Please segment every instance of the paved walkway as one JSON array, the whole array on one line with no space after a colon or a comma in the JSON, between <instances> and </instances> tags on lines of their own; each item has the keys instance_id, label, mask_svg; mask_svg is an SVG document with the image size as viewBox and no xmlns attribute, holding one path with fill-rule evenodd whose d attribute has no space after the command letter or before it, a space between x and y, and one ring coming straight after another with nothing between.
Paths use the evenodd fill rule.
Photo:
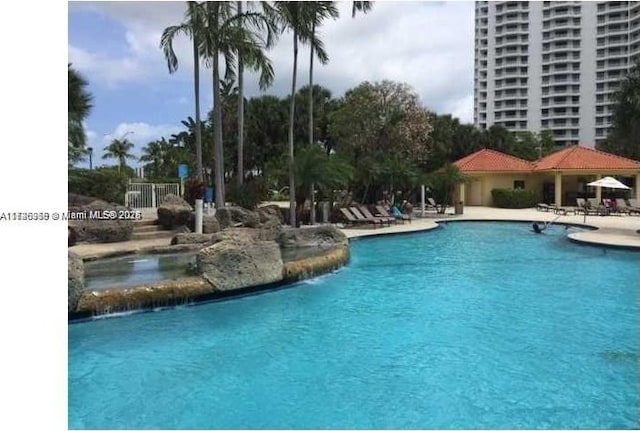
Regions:
<instances>
[{"instance_id":1,"label":"paved walkway","mask_svg":"<svg viewBox=\"0 0 640 431\"><path fill-rule=\"evenodd\" d=\"M570 238L574 241L603 245L628 247L640 250L640 216L617 215L605 216L588 216L585 222L584 215L567 215L559 216L551 212L544 212L533 209L503 209L487 207L464 207L464 215L441 215L432 213L427 213L426 217L415 216L411 223L393 225L389 227L365 228L342 228L343 232L350 238L384 234L421 231L437 228L437 221L472 220L489 220L554 222L566 224L583 225L598 228L595 230L568 234ZM68 248L85 259L95 259L101 257L135 253L157 247L170 245L170 238L140 240L103 244L81 244ZM143 220L152 219L155 214L148 212L143 214Z\"/></svg>"}]
</instances>

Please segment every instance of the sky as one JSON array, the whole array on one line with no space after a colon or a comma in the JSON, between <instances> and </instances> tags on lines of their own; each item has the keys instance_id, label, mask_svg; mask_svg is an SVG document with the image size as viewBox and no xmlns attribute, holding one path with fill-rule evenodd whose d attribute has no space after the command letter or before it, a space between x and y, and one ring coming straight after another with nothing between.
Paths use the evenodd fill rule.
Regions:
<instances>
[{"instance_id":1,"label":"sky","mask_svg":"<svg viewBox=\"0 0 640 431\"><path fill-rule=\"evenodd\" d=\"M88 136L88 145L94 148L93 165L114 164L114 160L102 160L103 149L112 139L125 137L136 145L133 152L138 157L144 145L163 136L167 137L184 129L180 122L193 114L193 62L189 38L180 36L175 46L179 63L178 73L169 74L163 53L159 46L160 37L164 28L184 21L185 2L69 2L68 7L68 61L89 81L88 90L94 97L92 112L85 124ZM371 12L351 17L351 1L338 2L340 18L322 25L319 31L329 57L329 64L322 66L314 63L314 82L331 90L333 97L340 97L347 90L365 81L375 82L386 79L409 84L419 95L423 105L434 112L452 114L464 122L473 122L473 58L474 2L377 1ZM245 80L247 98L270 93L284 98L290 90L292 69L292 37L285 32L268 55L274 65L275 81L271 87L262 92L258 89L256 75L247 73ZM213 100L210 70L201 65L201 109L204 114L211 109ZM309 47L300 47L298 67L298 88L308 83ZM87 160L77 166L88 166Z\"/></svg>"}]
</instances>

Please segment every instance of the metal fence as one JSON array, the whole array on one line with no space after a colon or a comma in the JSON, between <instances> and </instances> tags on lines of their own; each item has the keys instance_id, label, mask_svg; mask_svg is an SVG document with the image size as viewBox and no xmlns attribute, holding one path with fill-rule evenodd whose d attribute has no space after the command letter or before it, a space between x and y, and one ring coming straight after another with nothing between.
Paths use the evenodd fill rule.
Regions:
<instances>
[{"instance_id":1,"label":"metal fence","mask_svg":"<svg viewBox=\"0 0 640 431\"><path fill-rule=\"evenodd\" d=\"M162 184L150 183L132 183L134 182L128 184L128 189L125 195L125 206L132 208L156 208L160 205L167 194L173 194L180 196L180 183L166 183Z\"/></svg>"}]
</instances>

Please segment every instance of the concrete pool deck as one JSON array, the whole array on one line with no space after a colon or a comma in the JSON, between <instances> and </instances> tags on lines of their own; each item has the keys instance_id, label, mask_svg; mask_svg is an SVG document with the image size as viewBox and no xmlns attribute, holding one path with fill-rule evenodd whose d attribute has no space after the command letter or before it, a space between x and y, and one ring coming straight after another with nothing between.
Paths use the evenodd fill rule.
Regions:
<instances>
[{"instance_id":1,"label":"concrete pool deck","mask_svg":"<svg viewBox=\"0 0 640 431\"><path fill-rule=\"evenodd\" d=\"M628 248L640 250L640 216L634 215L587 216L585 223L583 215L557 215L552 212L545 212L534 209L506 209L487 207L465 207L463 215L451 215L452 209L448 210L448 214L436 214L429 211L424 218L419 216L419 210L415 211L411 223L398 224L387 227L368 228L358 227L341 228L348 238L356 238L377 235L424 231L437 228L438 222L447 221L503 221L552 222L590 227L597 229L583 232L575 232L568 235L571 240L587 244ZM103 244L80 244L68 248L85 260L134 253L170 245L171 238L158 238L160 239L136 240ZM148 212L143 214L143 219L153 219L156 213Z\"/></svg>"}]
</instances>

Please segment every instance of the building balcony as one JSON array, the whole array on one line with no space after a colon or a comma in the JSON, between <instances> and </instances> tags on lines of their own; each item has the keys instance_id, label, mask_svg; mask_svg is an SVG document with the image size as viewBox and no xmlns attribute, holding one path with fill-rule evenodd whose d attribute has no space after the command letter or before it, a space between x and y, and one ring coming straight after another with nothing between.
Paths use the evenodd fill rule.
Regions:
<instances>
[{"instance_id":1,"label":"building balcony","mask_svg":"<svg viewBox=\"0 0 640 431\"><path fill-rule=\"evenodd\" d=\"M597 36L610 36L608 35L614 36L625 35L628 33L628 29L626 25L624 28L619 28L611 29L604 26L600 27L600 25L597 29Z\"/></svg>"},{"instance_id":2,"label":"building balcony","mask_svg":"<svg viewBox=\"0 0 640 431\"><path fill-rule=\"evenodd\" d=\"M506 102L511 101L522 102L526 103L527 99L528 101L527 95L523 95L519 94L517 95L508 95L496 96L494 99L494 103L499 102L505 103Z\"/></svg>"}]
</instances>

